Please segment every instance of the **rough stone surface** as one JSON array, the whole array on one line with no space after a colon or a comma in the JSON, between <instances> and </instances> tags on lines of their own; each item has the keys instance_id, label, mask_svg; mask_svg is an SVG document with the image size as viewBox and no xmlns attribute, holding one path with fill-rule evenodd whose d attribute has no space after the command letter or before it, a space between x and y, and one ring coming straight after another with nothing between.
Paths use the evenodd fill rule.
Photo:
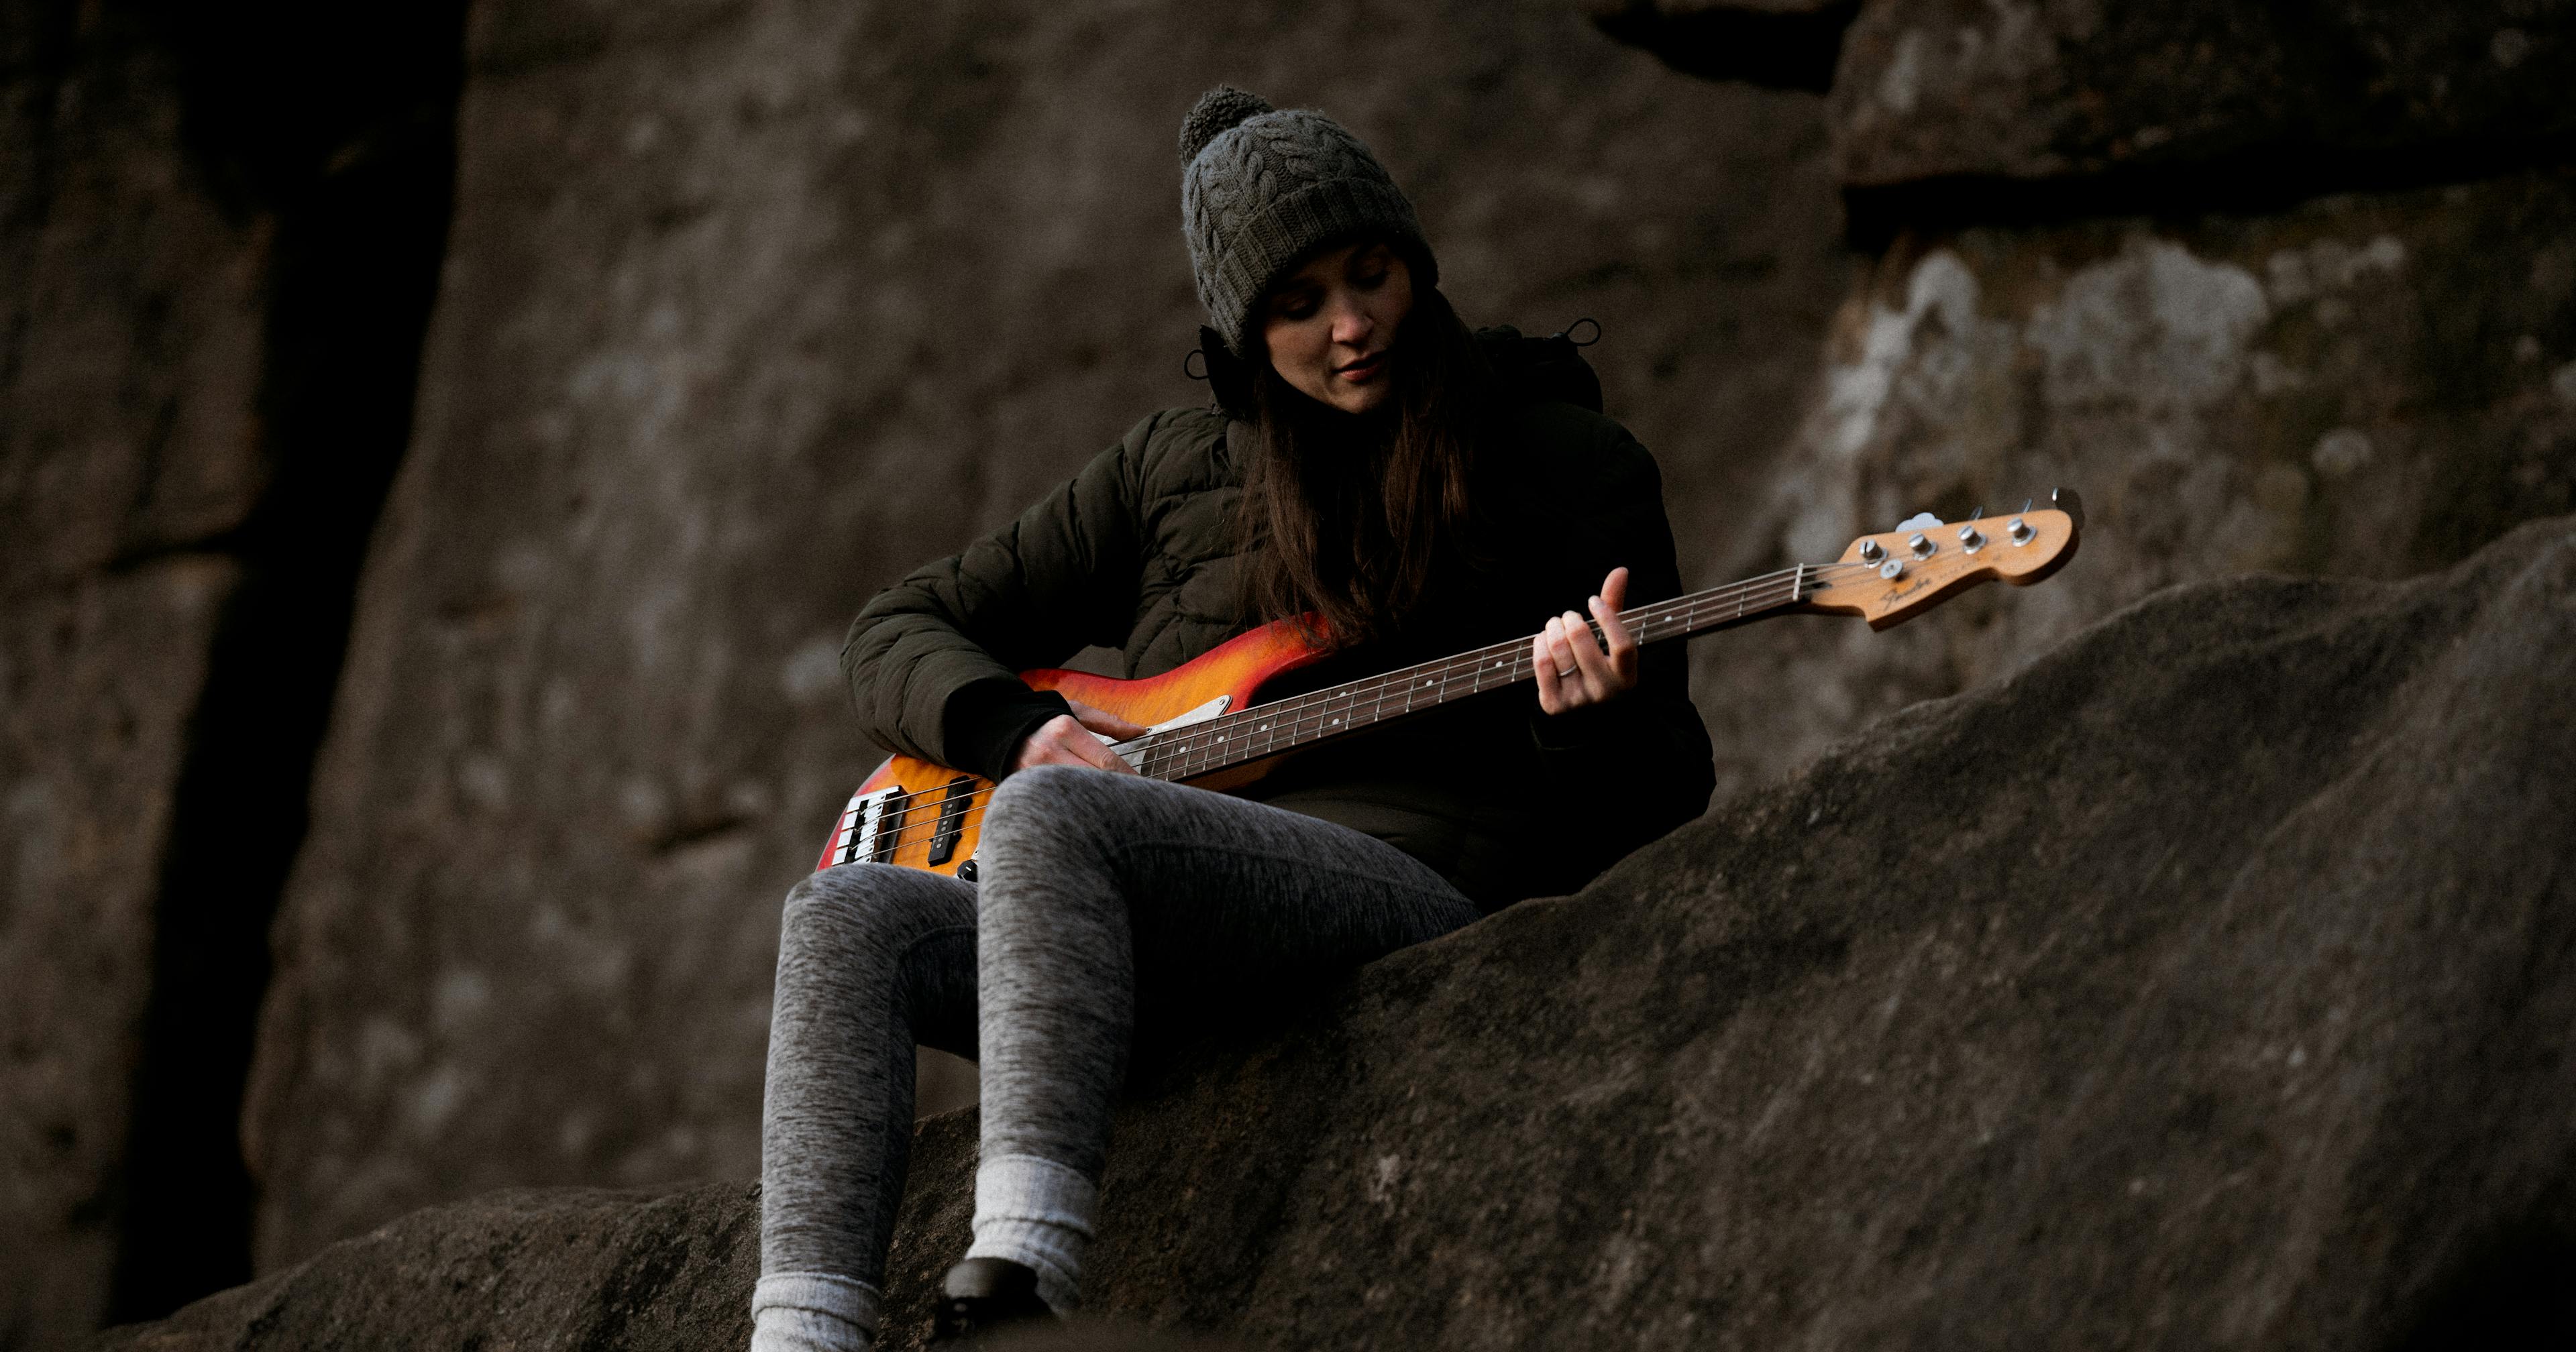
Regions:
<instances>
[{"instance_id":1,"label":"rough stone surface","mask_svg":"<svg viewBox=\"0 0 2576 1352\"><path fill-rule=\"evenodd\" d=\"M1737 11L1756 14L1793 15L1816 14L1847 6L1851 0L1583 0L1584 7L1597 21L1622 15L1654 15L1669 18L1688 18L1720 11Z\"/></svg>"},{"instance_id":2,"label":"rough stone surface","mask_svg":"<svg viewBox=\"0 0 2576 1352\"><path fill-rule=\"evenodd\" d=\"M831 815L874 756L849 730L834 660L845 623L870 591L1004 518L1154 408L1205 399L1179 372L1198 320L1178 230L1171 130L1196 93L1221 79L1329 110L1367 137L1417 197L1451 294L1470 317L1545 331L1592 314L1609 401L1662 457L1679 529L1695 539L1729 526L1762 449L1788 436L1843 274L1819 99L1698 84L1599 37L1561 0L1417 7L1144 4L1113 16L1042 2L968 12L766 0L743 6L478 6L461 122L457 213L410 452L376 543L304 853L277 929L278 979L264 1020L247 1139L262 1185L260 1256L267 1271L419 1205L508 1184L636 1185L752 1171L777 898L809 864Z\"/></svg>"},{"instance_id":3,"label":"rough stone surface","mask_svg":"<svg viewBox=\"0 0 2576 1352\"><path fill-rule=\"evenodd\" d=\"M1715 80L1741 80L1767 87L1825 92L1834 78L1844 34L1860 7L1860 0L1587 0L1585 7L1603 33L1653 53L1678 70Z\"/></svg>"},{"instance_id":4,"label":"rough stone surface","mask_svg":"<svg viewBox=\"0 0 2576 1352\"><path fill-rule=\"evenodd\" d=\"M2443 159L2562 145L2576 132L2576 103L2565 96L2576 69L2576 5L2563 0L2487 0L2429 5L2406 0L2340 0L2318 5L2102 3L2098 0L1872 0L1846 33L1832 91L1838 163L1845 182L1869 187L1944 177L2043 179L2142 168L2228 165L2296 179L2306 192L2328 187L2315 174L2435 173Z\"/></svg>"},{"instance_id":5,"label":"rough stone surface","mask_svg":"<svg viewBox=\"0 0 2576 1352\"><path fill-rule=\"evenodd\" d=\"M1577 897L1533 902L1380 964L1266 1032L1238 1033L1155 1079L1120 1113L1089 1300L1097 1314L1282 1347L2047 1347L2148 1345L2334 1349L2563 1345L2576 1331L2564 1273L2576 1245L2576 899L2562 832L2575 813L2576 517L2527 525L2453 571L2402 583L2251 578L2168 589L2107 619L2014 677L1889 719L1789 783L1749 797L1639 853ZM178 1349L363 1345L738 1346L757 1219L740 1184L638 1204L588 1194L514 1195L415 1217L106 1345ZM915 1345L936 1273L964 1244L973 1115L924 1124L893 1268L888 1347Z\"/></svg>"},{"instance_id":6,"label":"rough stone surface","mask_svg":"<svg viewBox=\"0 0 2576 1352\"><path fill-rule=\"evenodd\" d=\"M0 1348L57 1344L111 1313L154 1314L249 1275L249 1204L237 1124L274 903L303 825L303 796L342 647L356 563L402 441L447 198L445 103L452 104L456 0L439 0L329 25L327 61L284 11L216 16L183 6L0 0L0 457L0 1073L0 1250L24 1258L0 1274Z\"/></svg>"},{"instance_id":7,"label":"rough stone surface","mask_svg":"<svg viewBox=\"0 0 2576 1352\"><path fill-rule=\"evenodd\" d=\"M0 1343L0 1348L52 1346L97 1326L105 1316L119 1243L127 1125L152 972L153 904L179 771L216 621L239 576L230 560L179 555L135 571L7 599L0 609L0 1040L0 1160Z\"/></svg>"},{"instance_id":8,"label":"rough stone surface","mask_svg":"<svg viewBox=\"0 0 2576 1352\"><path fill-rule=\"evenodd\" d=\"M75 21L33 1L0 5L0 380L0 1254L0 1348L49 1345L94 1327L105 1312L117 1244L124 1141L152 971L153 900L209 644L240 570L209 546L247 514L266 476L254 433L268 249L266 222L229 215L183 149L180 101L171 65L114 14Z\"/></svg>"},{"instance_id":9,"label":"rough stone surface","mask_svg":"<svg viewBox=\"0 0 2576 1352\"><path fill-rule=\"evenodd\" d=\"M365 1235L332 1246L304 1264L191 1305L166 1322L112 1329L94 1345L137 1352L179 1352L195 1348L532 1347L628 1352L742 1348L750 1342L749 1292L758 1270L756 1187L720 1184L666 1196L574 1188L511 1190L410 1215Z\"/></svg>"},{"instance_id":10,"label":"rough stone surface","mask_svg":"<svg viewBox=\"0 0 2576 1352\"><path fill-rule=\"evenodd\" d=\"M2093 514L2081 565L2036 592L1980 593L1913 625L1880 634L1843 621L1791 620L1716 637L1694 647L1698 697L1713 726L1724 785L1754 784L1793 771L1838 737L1911 701L1961 690L2014 669L2096 616L2170 583L2265 570L2392 579L2454 562L2522 520L2576 509L2576 177L2536 172L2458 187L2327 198L2276 214L2159 222L2125 219L1925 237L1874 262L1837 320L1812 416L1775 462L1763 524L1733 536L1701 571L1731 577L1785 561L1836 558L1850 538L1928 508L1949 519L2010 507L2061 483L2083 492Z\"/></svg>"}]
</instances>

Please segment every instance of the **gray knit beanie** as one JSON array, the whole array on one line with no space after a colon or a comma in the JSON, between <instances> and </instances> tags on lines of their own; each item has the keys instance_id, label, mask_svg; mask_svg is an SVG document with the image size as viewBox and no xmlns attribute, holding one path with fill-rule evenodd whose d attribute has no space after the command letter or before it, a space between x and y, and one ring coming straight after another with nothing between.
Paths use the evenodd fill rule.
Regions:
<instances>
[{"instance_id":1,"label":"gray knit beanie","mask_svg":"<svg viewBox=\"0 0 2576 1352\"><path fill-rule=\"evenodd\" d=\"M1241 356L1249 311L1284 269L1317 246L1370 235L1384 235L1406 255L1419 288L1437 284L1436 264L1411 204L1366 144L1314 109L1278 111L1257 95L1221 85L1204 94L1185 117L1180 134L1183 224L1198 293L1213 329Z\"/></svg>"}]
</instances>

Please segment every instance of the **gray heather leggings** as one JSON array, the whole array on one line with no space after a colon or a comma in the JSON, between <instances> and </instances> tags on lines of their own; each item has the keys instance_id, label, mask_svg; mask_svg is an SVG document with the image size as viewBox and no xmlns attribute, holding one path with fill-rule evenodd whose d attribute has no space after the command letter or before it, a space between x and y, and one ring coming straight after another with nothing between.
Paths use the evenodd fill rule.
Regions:
<instances>
[{"instance_id":1,"label":"gray heather leggings","mask_svg":"<svg viewBox=\"0 0 2576 1352\"><path fill-rule=\"evenodd\" d=\"M1153 779L1047 766L1012 775L994 795L982 829L979 885L874 863L831 868L799 883L786 902L769 1050L763 1129L763 1276L814 1273L879 1288L911 1141L915 1042L980 1060L983 1161L1030 1156L1096 1184L1104 1165L1110 1116L1137 1030L1176 1029L1245 1009L1477 919L1478 908L1426 865L1372 837L1295 813ZM979 1178L978 1251L983 1247L989 1178Z\"/></svg>"}]
</instances>

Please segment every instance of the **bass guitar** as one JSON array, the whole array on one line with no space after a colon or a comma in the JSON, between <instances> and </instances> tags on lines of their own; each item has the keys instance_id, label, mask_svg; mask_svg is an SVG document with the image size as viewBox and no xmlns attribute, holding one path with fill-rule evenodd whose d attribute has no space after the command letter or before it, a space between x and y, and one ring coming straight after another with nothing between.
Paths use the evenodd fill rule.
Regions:
<instances>
[{"instance_id":1,"label":"bass guitar","mask_svg":"<svg viewBox=\"0 0 2576 1352\"><path fill-rule=\"evenodd\" d=\"M1532 636L1267 703L1258 702L1266 683L1326 657L1297 621L1278 621L1245 632L1169 672L1132 681L1055 668L1021 673L1027 683L1147 726L1148 732L1109 747L1142 775L1223 791L1251 783L1293 752L1432 710L1450 701L1533 679ZM1803 564L1621 613L1639 645L1702 635L1760 619L1795 613L1856 615L1876 630L1895 625L1973 585L1998 580L2024 586L2046 579L2073 557L2084 517L2075 492L2059 488L2045 508L1951 525L1922 513L1887 533L1859 537L1831 563ZM875 861L974 879L980 819L994 782L921 759L896 754L861 784L838 819L816 867Z\"/></svg>"}]
</instances>

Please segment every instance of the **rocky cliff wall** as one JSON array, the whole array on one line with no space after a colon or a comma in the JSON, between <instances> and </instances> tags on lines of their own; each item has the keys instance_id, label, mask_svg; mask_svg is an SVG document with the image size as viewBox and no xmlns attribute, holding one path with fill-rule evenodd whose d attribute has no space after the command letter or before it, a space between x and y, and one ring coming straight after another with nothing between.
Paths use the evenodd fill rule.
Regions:
<instances>
[{"instance_id":1,"label":"rocky cliff wall","mask_svg":"<svg viewBox=\"0 0 2576 1352\"><path fill-rule=\"evenodd\" d=\"M2217 188L2271 200L2421 177L2459 178L2565 152L2576 118L2563 90L2576 61L2576 8L2561 0L2473 0L2430 7L2393 0L2342 0L2306 7L2193 4L2124 7L2087 0L1878 0L1860 7L1840 51L1832 87L1839 177L1857 190L1922 201L1940 187L2039 206L2077 186L2207 197Z\"/></svg>"},{"instance_id":2,"label":"rocky cliff wall","mask_svg":"<svg viewBox=\"0 0 2576 1352\"><path fill-rule=\"evenodd\" d=\"M884 8L779 2L729 7L528 5L477 9L461 118L458 205L413 443L371 560L342 697L315 789L315 824L284 909L247 1135L261 1185L260 1256L276 1266L419 1205L522 1182L633 1184L752 1173L776 906L873 753L850 731L834 659L847 620L871 591L1003 520L1154 408L1205 401L1180 370L1198 320L1178 230L1174 129L1194 96L1221 79L1332 110L1374 143L1417 198L1462 311L1546 331L1591 314L1609 397L1663 459L1679 529L1696 538L1727 528L1762 450L1788 434L1843 273L1819 99L1701 84L1601 38L1552 0L1385 10L1357 5Z\"/></svg>"},{"instance_id":3,"label":"rocky cliff wall","mask_svg":"<svg viewBox=\"0 0 2576 1352\"><path fill-rule=\"evenodd\" d=\"M2085 567L2042 595L1977 598L1932 621L1883 635L1827 624L1773 627L1700 647L1701 687L1733 695L1703 702L1738 783L1783 775L1861 722L2007 673L2093 618L2172 582L2271 569L2340 577L2400 577L2451 562L2521 519L2568 509L2576 491L2576 176L2550 170L2449 187L2325 198L2276 213L2159 222L2122 217L2022 229L1980 228L1909 242L1874 260L1836 322L1818 404L1774 464L1761 528L1733 541L1791 560L1832 556L1856 530L1885 529L1919 507L1956 519L2058 483L2079 486L2094 514Z\"/></svg>"},{"instance_id":4,"label":"rocky cliff wall","mask_svg":"<svg viewBox=\"0 0 2576 1352\"><path fill-rule=\"evenodd\" d=\"M366 73L283 57L276 41L296 16L270 11L213 24L157 5L0 4L0 1049L0 1348L57 1345L108 1317L149 1315L249 1274L248 1189L236 1129L275 900L301 831L305 783L338 667L358 553L405 435L412 370L445 218L445 122L435 116L447 6L339 25L320 49Z\"/></svg>"},{"instance_id":5,"label":"rocky cliff wall","mask_svg":"<svg viewBox=\"0 0 2576 1352\"><path fill-rule=\"evenodd\" d=\"M0 416L0 518L9 522L0 559L0 875L0 1132L0 1248L14 1255L0 1279L0 1346L20 1346L92 1327L107 1311L129 1122L152 979L154 904L193 712L207 684L207 652L241 577L240 561L204 543L240 526L267 472L252 435L269 234L263 221L230 219L180 145L181 108L173 72L131 31L82 32L31 5L12 5L1 25L8 78L0 125L1 300L8 325Z\"/></svg>"},{"instance_id":6,"label":"rocky cliff wall","mask_svg":"<svg viewBox=\"0 0 2576 1352\"><path fill-rule=\"evenodd\" d=\"M1577 897L1530 902L1387 961L1265 1028L1233 1030L1143 1085L1118 1117L1088 1291L1094 1314L1283 1348L1611 1346L1644 1348L2210 1346L2360 1350L2565 1344L2576 1324L2564 1277L2576 1231L2576 890L2561 836L2575 808L2576 517L2525 526L2455 570L2403 584L2250 578L2162 590L1977 692L1919 705L1628 859ZM741 1345L756 1254L756 1197L737 1183L654 1198L519 1192L418 1214L102 1347L251 1349L375 1343L659 1348ZM915 1346L938 1273L964 1248L975 1140L970 1111L923 1124L893 1264L888 1347Z\"/></svg>"},{"instance_id":7,"label":"rocky cliff wall","mask_svg":"<svg viewBox=\"0 0 2576 1352\"><path fill-rule=\"evenodd\" d=\"M1779 21L1846 21L1827 98L1836 168L1862 264L1836 318L1804 423L1768 463L1760 525L1713 538L1703 569L1714 577L1829 555L1851 537L1927 508L1952 518L2070 483L2096 510L2089 566L2043 598L1973 606L1884 640L1832 626L1772 627L1699 647L1694 681L1719 749L1722 791L1781 777L1865 721L2008 672L2090 620L2168 583L2258 569L2390 578L2452 563L2518 521L2565 511L2576 499L2576 132L2559 92L2576 78L2576 7L2534 0L2422 7L2358 2L2308 10L2236 5L2108 6L2052 0L1877 0L1859 7L1642 1L1605 6L1606 26L1691 65L1708 24L1761 22L1726 52L1726 68L1753 79L1804 50Z\"/></svg>"}]
</instances>

